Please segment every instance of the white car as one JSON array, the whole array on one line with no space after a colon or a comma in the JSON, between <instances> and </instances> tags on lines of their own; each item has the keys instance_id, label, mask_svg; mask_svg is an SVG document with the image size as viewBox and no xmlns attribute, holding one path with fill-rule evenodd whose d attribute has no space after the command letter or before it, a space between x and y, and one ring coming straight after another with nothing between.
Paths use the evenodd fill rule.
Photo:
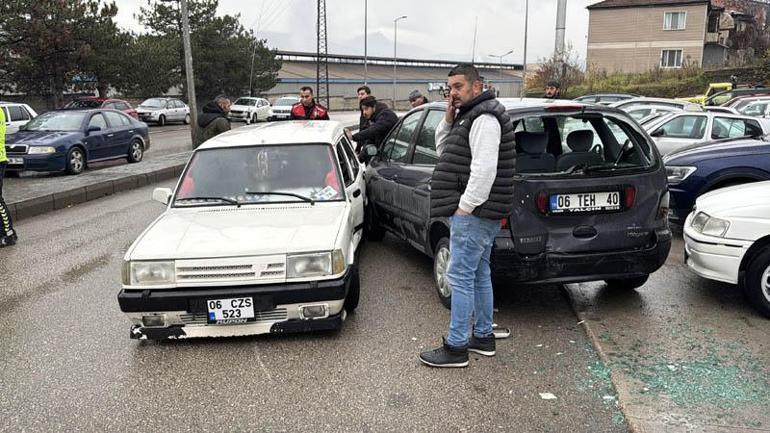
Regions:
<instances>
[{"instance_id":1,"label":"white car","mask_svg":"<svg viewBox=\"0 0 770 433\"><path fill-rule=\"evenodd\" d=\"M144 101L138 106L136 110L140 120L146 123L155 123L160 126L163 126L170 122L180 122L186 124L190 124L190 109L185 103L178 99L172 98L161 97L159 98L150 98Z\"/></svg>"},{"instance_id":2,"label":"white car","mask_svg":"<svg viewBox=\"0 0 770 433\"><path fill-rule=\"evenodd\" d=\"M636 98L627 99L610 104L609 106L625 110L631 106L647 105L666 106L681 110L686 110L684 109L692 110L699 109L700 105L684 101L672 99L664 98L640 97L634 97Z\"/></svg>"},{"instance_id":3,"label":"white car","mask_svg":"<svg viewBox=\"0 0 770 433\"><path fill-rule=\"evenodd\" d=\"M732 284L741 284L747 296L755 308L770 319L770 181L766 181L719 189L703 195L698 198L694 209L687 219L684 226L685 260L690 270L703 277Z\"/></svg>"},{"instance_id":4,"label":"white car","mask_svg":"<svg viewBox=\"0 0 770 433\"><path fill-rule=\"evenodd\" d=\"M131 321L131 338L156 339L263 334L337 329L358 304L360 286L357 253L362 237L365 191L362 169L340 123L332 121L295 121L235 129L205 142L194 151L175 189L157 188L152 198L167 205L166 211L139 236L125 254L119 304Z\"/></svg>"},{"instance_id":5,"label":"white car","mask_svg":"<svg viewBox=\"0 0 770 433\"><path fill-rule=\"evenodd\" d=\"M758 100L750 103L739 110L741 114L749 116L756 117L762 123L766 125L769 130L770 128L770 98L765 100Z\"/></svg>"},{"instance_id":6,"label":"white car","mask_svg":"<svg viewBox=\"0 0 770 433\"><path fill-rule=\"evenodd\" d=\"M653 115L657 115L661 116L668 113L681 111L680 109L672 106L666 105L641 104L639 105L628 105L621 108L622 110L627 112L630 116L639 122L644 119L646 119Z\"/></svg>"},{"instance_id":7,"label":"white car","mask_svg":"<svg viewBox=\"0 0 770 433\"><path fill-rule=\"evenodd\" d=\"M33 118L37 117L37 113L28 105L19 103L5 102L0 101L0 108L4 111L6 126L6 134L11 134L17 132L19 128L29 122Z\"/></svg>"},{"instance_id":8,"label":"white car","mask_svg":"<svg viewBox=\"0 0 770 433\"><path fill-rule=\"evenodd\" d=\"M267 120L270 116L271 107L269 102L266 99L253 97L240 97L230 106L229 118L232 120L239 120L244 121L247 123L256 123L261 120Z\"/></svg>"},{"instance_id":9,"label":"white car","mask_svg":"<svg viewBox=\"0 0 770 433\"><path fill-rule=\"evenodd\" d=\"M710 112L699 112L683 111L668 114L644 125L644 128L654 140L661 155L666 155L677 149L690 145L714 140L747 136L760 136L770 133L770 127L763 124L756 119L749 116L726 114Z\"/></svg>"},{"instance_id":10,"label":"white car","mask_svg":"<svg viewBox=\"0 0 770 433\"><path fill-rule=\"evenodd\" d=\"M271 112L270 116L268 120L289 120L291 117L291 109L294 104L300 102L298 97L294 96L289 96L285 97L282 97L275 101L271 108Z\"/></svg>"}]
</instances>

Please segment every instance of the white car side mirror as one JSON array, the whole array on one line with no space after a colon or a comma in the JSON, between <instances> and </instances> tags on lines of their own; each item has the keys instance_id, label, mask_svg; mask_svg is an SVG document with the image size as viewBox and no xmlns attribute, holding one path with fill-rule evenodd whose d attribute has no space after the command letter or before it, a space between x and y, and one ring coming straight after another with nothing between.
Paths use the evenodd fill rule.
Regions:
<instances>
[{"instance_id":1,"label":"white car side mirror","mask_svg":"<svg viewBox=\"0 0 770 433\"><path fill-rule=\"evenodd\" d=\"M155 188L152 195L152 199L161 203L165 205L168 205L170 199L173 191L169 188Z\"/></svg>"}]
</instances>

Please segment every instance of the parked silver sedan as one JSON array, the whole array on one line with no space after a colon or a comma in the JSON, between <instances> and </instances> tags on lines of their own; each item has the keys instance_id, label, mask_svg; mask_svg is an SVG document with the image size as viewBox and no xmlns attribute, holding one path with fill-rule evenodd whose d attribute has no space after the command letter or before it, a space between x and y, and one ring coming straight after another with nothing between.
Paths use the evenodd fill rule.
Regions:
<instances>
[{"instance_id":1,"label":"parked silver sedan","mask_svg":"<svg viewBox=\"0 0 770 433\"><path fill-rule=\"evenodd\" d=\"M159 98L151 98L144 101L137 107L137 112L140 120L146 123L155 123L160 126L164 126L169 122L180 122L186 124L190 124L190 109L185 103L178 99L174 98L167 98L161 97Z\"/></svg>"}]
</instances>

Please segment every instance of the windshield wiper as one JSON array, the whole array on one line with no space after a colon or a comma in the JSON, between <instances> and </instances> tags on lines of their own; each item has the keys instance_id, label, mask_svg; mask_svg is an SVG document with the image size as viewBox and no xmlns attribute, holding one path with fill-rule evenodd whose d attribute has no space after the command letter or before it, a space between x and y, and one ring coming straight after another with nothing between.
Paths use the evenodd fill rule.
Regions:
<instances>
[{"instance_id":1,"label":"windshield wiper","mask_svg":"<svg viewBox=\"0 0 770 433\"><path fill-rule=\"evenodd\" d=\"M235 205L239 207L242 205L239 201L229 198L225 197L203 196L199 197L191 197L179 198L175 200L175 202L186 201L198 200L205 201L213 201L215 200L224 202Z\"/></svg>"},{"instance_id":2,"label":"windshield wiper","mask_svg":"<svg viewBox=\"0 0 770 433\"><path fill-rule=\"evenodd\" d=\"M286 196L298 198L306 202L308 202L314 206L315 200L298 194L286 192L266 192L248 191L244 194L251 195L273 195Z\"/></svg>"}]
</instances>

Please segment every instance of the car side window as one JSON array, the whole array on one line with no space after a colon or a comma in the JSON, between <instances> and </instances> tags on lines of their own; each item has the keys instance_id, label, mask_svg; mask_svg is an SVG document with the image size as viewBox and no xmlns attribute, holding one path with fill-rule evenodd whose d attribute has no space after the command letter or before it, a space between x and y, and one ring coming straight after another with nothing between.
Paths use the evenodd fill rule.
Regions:
<instances>
[{"instance_id":1,"label":"car side window","mask_svg":"<svg viewBox=\"0 0 770 433\"><path fill-rule=\"evenodd\" d=\"M430 110L426 116L419 134L417 138L413 160L413 164L419 164L432 165L437 163L438 159L438 155L436 151L435 134L438 126L445 114L445 112L438 110Z\"/></svg>"},{"instance_id":2,"label":"car side window","mask_svg":"<svg viewBox=\"0 0 770 433\"><path fill-rule=\"evenodd\" d=\"M707 122L707 117L703 116L687 115L676 117L670 120L657 129L655 132L659 131L663 132L663 137L683 138L692 139L698 139L703 138Z\"/></svg>"},{"instance_id":3,"label":"car side window","mask_svg":"<svg viewBox=\"0 0 770 433\"><path fill-rule=\"evenodd\" d=\"M422 111L418 111L407 116L403 121L398 129L394 131L385 143L384 152L385 159L395 162L407 162L408 158L408 151L413 137L423 113Z\"/></svg>"},{"instance_id":4,"label":"car side window","mask_svg":"<svg viewBox=\"0 0 770 433\"><path fill-rule=\"evenodd\" d=\"M185 106L185 105L182 101L176 100L175 102L176 108L184 108Z\"/></svg>"},{"instance_id":5,"label":"car side window","mask_svg":"<svg viewBox=\"0 0 770 433\"><path fill-rule=\"evenodd\" d=\"M24 109L20 106L8 106L7 108L10 116L6 116L12 121L22 121L30 119L29 113Z\"/></svg>"},{"instance_id":6,"label":"car side window","mask_svg":"<svg viewBox=\"0 0 770 433\"><path fill-rule=\"evenodd\" d=\"M105 112L104 114L111 127L120 127L130 125L126 118L122 115L116 112Z\"/></svg>"},{"instance_id":7,"label":"car side window","mask_svg":"<svg viewBox=\"0 0 770 433\"><path fill-rule=\"evenodd\" d=\"M107 128L107 124L105 120L103 115L101 113L97 113L91 117L88 127L90 128L93 127L98 127L102 130L108 129Z\"/></svg>"},{"instance_id":8,"label":"car side window","mask_svg":"<svg viewBox=\"0 0 770 433\"><path fill-rule=\"evenodd\" d=\"M560 135L562 143L562 153L568 153L573 151L568 144L569 136L572 132L586 130L592 132L592 141L591 148L597 145L602 146L602 141L600 136L591 123L585 119L580 119L572 117L569 117L565 119L557 119L557 121L560 126Z\"/></svg>"},{"instance_id":9,"label":"car side window","mask_svg":"<svg viewBox=\"0 0 770 433\"><path fill-rule=\"evenodd\" d=\"M116 103L115 106L117 110L124 111L128 110L129 108L127 104L122 102L120 103Z\"/></svg>"},{"instance_id":10,"label":"car side window","mask_svg":"<svg viewBox=\"0 0 770 433\"><path fill-rule=\"evenodd\" d=\"M350 142L346 137L342 137L342 146L346 154L351 165L353 178L355 179L358 175L360 167L359 163L352 146Z\"/></svg>"},{"instance_id":11,"label":"car side window","mask_svg":"<svg viewBox=\"0 0 770 433\"><path fill-rule=\"evenodd\" d=\"M343 145L341 140L337 142L336 148L337 157L342 171L342 175L345 186L350 186L353 182L353 178L351 173L350 164L348 160L345 152L343 149Z\"/></svg>"}]
</instances>

